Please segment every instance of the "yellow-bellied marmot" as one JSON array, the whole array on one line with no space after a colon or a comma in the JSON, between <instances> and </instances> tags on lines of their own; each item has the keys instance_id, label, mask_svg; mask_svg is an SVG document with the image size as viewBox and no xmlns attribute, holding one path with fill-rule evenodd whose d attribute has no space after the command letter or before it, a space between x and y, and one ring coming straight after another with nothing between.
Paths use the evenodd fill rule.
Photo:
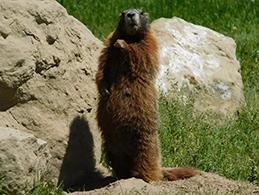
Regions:
<instances>
[{"instance_id":1,"label":"yellow-bellied marmot","mask_svg":"<svg viewBox=\"0 0 259 195\"><path fill-rule=\"evenodd\" d=\"M98 71L96 75L96 81L99 93L99 98L97 114L97 119L103 138L106 155L116 177L121 178L138 177L148 182L162 179L163 177L169 180L175 180L190 177L197 173L193 170L188 168L168 169L161 168L160 161L160 149L157 131L158 125L158 117L157 94L155 85L155 81L159 68L158 45L156 39L151 30L148 19L148 15L141 10L137 9L130 9L122 12L117 29L109 36L105 43L105 46L99 59L99 64Z\"/></svg>"}]
</instances>

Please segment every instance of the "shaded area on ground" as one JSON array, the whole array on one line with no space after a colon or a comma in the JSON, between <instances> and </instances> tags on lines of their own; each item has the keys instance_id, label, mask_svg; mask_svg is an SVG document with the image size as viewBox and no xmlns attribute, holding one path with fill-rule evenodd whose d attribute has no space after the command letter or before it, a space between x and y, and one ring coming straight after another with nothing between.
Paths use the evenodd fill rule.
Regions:
<instances>
[{"instance_id":1,"label":"shaded area on ground","mask_svg":"<svg viewBox=\"0 0 259 195\"><path fill-rule=\"evenodd\" d=\"M73 120L70 125L70 130L69 139L64 158L61 168L59 178L58 184L63 184L65 191L76 191L89 190L98 188L103 187L115 179L111 177L105 177L100 171L96 169L96 162L94 152L94 145L93 136L90 130L87 119L81 116L76 116Z\"/></svg>"}]
</instances>

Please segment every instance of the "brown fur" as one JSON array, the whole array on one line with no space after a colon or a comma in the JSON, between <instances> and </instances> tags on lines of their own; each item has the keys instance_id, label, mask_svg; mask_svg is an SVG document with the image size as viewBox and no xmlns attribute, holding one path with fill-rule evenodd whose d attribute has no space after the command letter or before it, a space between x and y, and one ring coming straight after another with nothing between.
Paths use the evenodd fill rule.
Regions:
<instances>
[{"instance_id":1,"label":"brown fur","mask_svg":"<svg viewBox=\"0 0 259 195\"><path fill-rule=\"evenodd\" d=\"M182 179L192 176L196 174L194 170L188 168L170 169L162 169L160 163L160 149L157 131L158 123L158 117L157 94L155 84L156 76L159 70L158 44L155 37L146 21L140 24L143 28L132 36L125 33L127 26L123 25L123 16L121 16L121 20L116 31L109 36L105 42L105 46L99 59L99 64L98 71L96 75L96 81L99 93L99 98L97 114L97 118L104 142L104 148L108 160L115 174L119 178L125 178L134 177L141 178L147 182L160 180L164 177L170 180ZM147 19L147 15L142 15L141 21Z\"/></svg>"}]
</instances>

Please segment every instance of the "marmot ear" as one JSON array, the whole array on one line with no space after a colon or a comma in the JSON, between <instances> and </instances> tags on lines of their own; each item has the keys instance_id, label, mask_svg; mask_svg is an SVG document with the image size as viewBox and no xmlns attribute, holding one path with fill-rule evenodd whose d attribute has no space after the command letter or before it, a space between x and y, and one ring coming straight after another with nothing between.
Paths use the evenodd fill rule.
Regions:
<instances>
[{"instance_id":1,"label":"marmot ear","mask_svg":"<svg viewBox=\"0 0 259 195\"><path fill-rule=\"evenodd\" d=\"M137 9L142 16L144 13L143 9L141 8L142 9Z\"/></svg>"},{"instance_id":2,"label":"marmot ear","mask_svg":"<svg viewBox=\"0 0 259 195\"><path fill-rule=\"evenodd\" d=\"M121 11L119 18L120 18L120 22L118 23L122 23L124 21L125 11L123 11L122 13Z\"/></svg>"},{"instance_id":3,"label":"marmot ear","mask_svg":"<svg viewBox=\"0 0 259 195\"><path fill-rule=\"evenodd\" d=\"M124 12L121 12L120 16L123 16L121 17L125 16L126 11L122 11Z\"/></svg>"},{"instance_id":4,"label":"marmot ear","mask_svg":"<svg viewBox=\"0 0 259 195\"><path fill-rule=\"evenodd\" d=\"M146 11L143 15L147 18L149 18L149 15Z\"/></svg>"}]
</instances>

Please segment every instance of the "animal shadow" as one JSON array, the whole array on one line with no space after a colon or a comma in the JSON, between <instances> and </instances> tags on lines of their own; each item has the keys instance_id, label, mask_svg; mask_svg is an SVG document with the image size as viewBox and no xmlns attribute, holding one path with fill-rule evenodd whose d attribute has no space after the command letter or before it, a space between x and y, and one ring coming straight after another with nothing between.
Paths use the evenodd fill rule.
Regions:
<instances>
[{"instance_id":1,"label":"animal shadow","mask_svg":"<svg viewBox=\"0 0 259 195\"><path fill-rule=\"evenodd\" d=\"M96 169L96 162L94 154L94 143L92 134L90 130L88 122L85 117L81 116L76 116L73 120L70 125L70 131L68 143L65 154L62 164L58 181L58 185L63 185L64 190L69 192L78 191L83 191L95 189L103 187L116 180L112 177L104 177L100 171Z\"/></svg>"}]
</instances>

